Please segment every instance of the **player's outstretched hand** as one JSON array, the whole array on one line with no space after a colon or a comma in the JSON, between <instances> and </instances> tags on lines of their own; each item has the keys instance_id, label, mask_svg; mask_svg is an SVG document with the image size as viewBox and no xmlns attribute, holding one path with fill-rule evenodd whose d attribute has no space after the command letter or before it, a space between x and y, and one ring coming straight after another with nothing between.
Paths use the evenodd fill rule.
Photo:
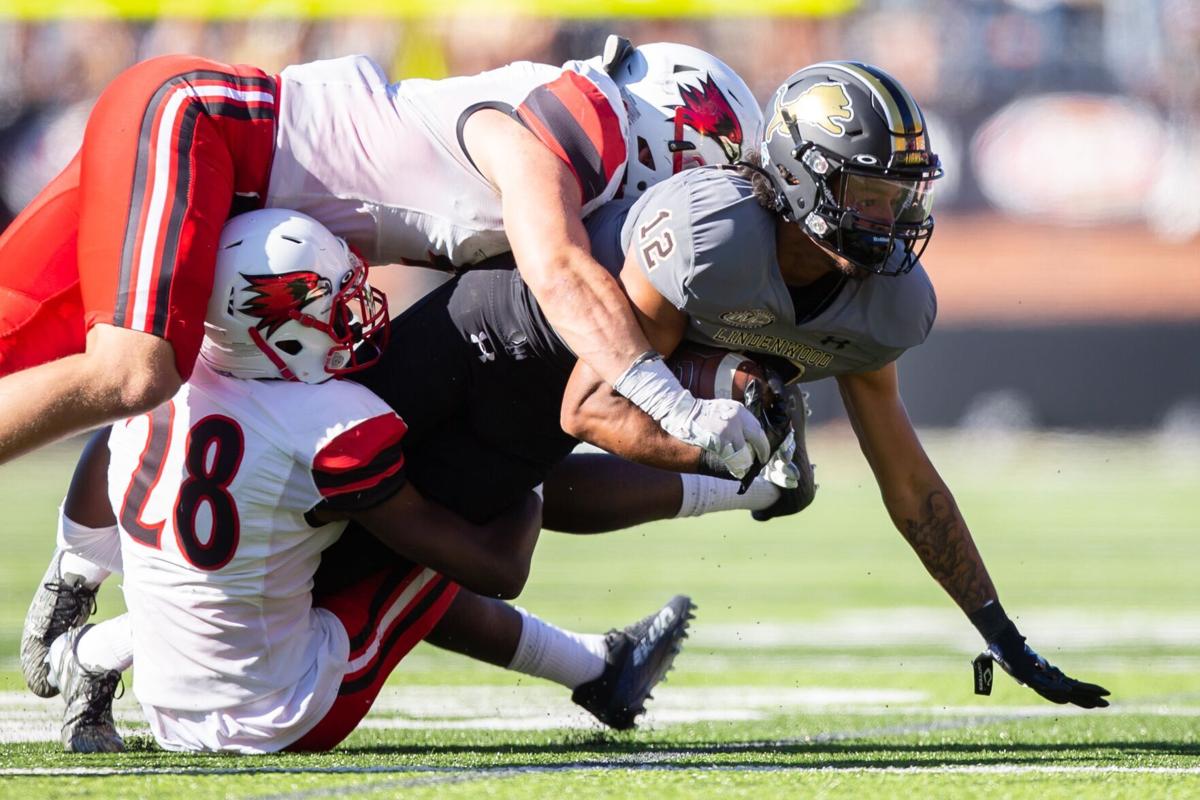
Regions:
<instances>
[{"instance_id":1,"label":"player's outstretched hand","mask_svg":"<svg viewBox=\"0 0 1200 800\"><path fill-rule=\"evenodd\" d=\"M1006 672L1020 683L1027 686L1044 698L1058 704L1072 704L1085 708L1107 707L1110 703L1104 698L1110 694L1108 690L1098 685L1079 681L1068 676L1048 662L1025 643L1025 638L1017 634L1010 640L1002 643L998 641L989 643L987 652Z\"/></svg>"}]
</instances>

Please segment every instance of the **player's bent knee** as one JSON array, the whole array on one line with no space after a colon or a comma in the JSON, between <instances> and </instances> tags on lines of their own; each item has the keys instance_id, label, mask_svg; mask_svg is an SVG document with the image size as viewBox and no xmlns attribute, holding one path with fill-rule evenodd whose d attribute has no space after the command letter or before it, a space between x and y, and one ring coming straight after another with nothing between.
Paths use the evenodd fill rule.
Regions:
<instances>
[{"instance_id":1,"label":"player's bent knee","mask_svg":"<svg viewBox=\"0 0 1200 800\"><path fill-rule=\"evenodd\" d=\"M122 385L120 396L122 406L131 414L145 413L170 400L180 388L182 382L173 364L159 365L143 365L143 369L134 369L126 373L126 380Z\"/></svg>"},{"instance_id":2,"label":"player's bent knee","mask_svg":"<svg viewBox=\"0 0 1200 800\"><path fill-rule=\"evenodd\" d=\"M176 366L174 350L169 342L149 334L106 326L97 325L89 336L87 358L96 386L114 401L118 411L128 416L147 412L173 397L183 383Z\"/></svg>"},{"instance_id":3,"label":"player's bent knee","mask_svg":"<svg viewBox=\"0 0 1200 800\"><path fill-rule=\"evenodd\" d=\"M182 381L171 359L164 361L159 358L128 363L115 372L114 388L118 403L128 416L147 412L170 400L180 388Z\"/></svg>"},{"instance_id":4,"label":"player's bent knee","mask_svg":"<svg viewBox=\"0 0 1200 800\"><path fill-rule=\"evenodd\" d=\"M528 578L530 569L528 560L521 564L515 563L495 572L492 585L486 594L501 600L512 600L518 598L525 586Z\"/></svg>"}]
</instances>

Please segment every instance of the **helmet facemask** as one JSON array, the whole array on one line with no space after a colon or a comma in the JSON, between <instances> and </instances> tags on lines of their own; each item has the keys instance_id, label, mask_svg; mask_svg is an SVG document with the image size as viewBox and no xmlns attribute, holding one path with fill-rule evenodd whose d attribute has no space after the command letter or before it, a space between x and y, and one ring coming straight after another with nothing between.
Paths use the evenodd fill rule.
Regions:
<instances>
[{"instance_id":1,"label":"helmet facemask","mask_svg":"<svg viewBox=\"0 0 1200 800\"><path fill-rule=\"evenodd\" d=\"M798 141L795 157L803 167L815 190L811 210L798 220L807 234L821 245L860 269L876 274L894 276L905 274L915 266L932 236L934 221L932 214L933 182L943 174L937 156L930 156L928 164L895 167L849 162L811 142ZM902 248L903 258L896 261L892 254L896 247Z\"/></svg>"},{"instance_id":2,"label":"helmet facemask","mask_svg":"<svg viewBox=\"0 0 1200 800\"><path fill-rule=\"evenodd\" d=\"M390 329L386 294L369 286L367 266L353 253L347 250L347 256L353 267L346 275L342 286L334 297L328 323L313 318L301 319L302 324L323 331L334 343L326 359L325 369L330 374L337 377L366 369L378 361L387 343Z\"/></svg>"}]
</instances>

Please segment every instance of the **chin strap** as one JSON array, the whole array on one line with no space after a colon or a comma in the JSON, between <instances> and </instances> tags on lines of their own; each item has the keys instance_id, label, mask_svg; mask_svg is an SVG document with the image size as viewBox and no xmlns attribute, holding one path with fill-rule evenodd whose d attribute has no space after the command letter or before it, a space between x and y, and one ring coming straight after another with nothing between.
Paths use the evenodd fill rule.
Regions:
<instances>
[{"instance_id":1,"label":"chin strap","mask_svg":"<svg viewBox=\"0 0 1200 800\"><path fill-rule=\"evenodd\" d=\"M290 381L300 381L296 376L274 350L269 346L256 327L250 327L248 331L250 338L260 350L271 362L278 370L283 378Z\"/></svg>"},{"instance_id":2,"label":"chin strap","mask_svg":"<svg viewBox=\"0 0 1200 800\"><path fill-rule=\"evenodd\" d=\"M718 165L718 168L737 171L743 168L757 173L766 179L773 192L773 210L789 221L793 221L785 195L777 188L776 183L769 171L758 164L744 160L731 164Z\"/></svg>"}]
</instances>

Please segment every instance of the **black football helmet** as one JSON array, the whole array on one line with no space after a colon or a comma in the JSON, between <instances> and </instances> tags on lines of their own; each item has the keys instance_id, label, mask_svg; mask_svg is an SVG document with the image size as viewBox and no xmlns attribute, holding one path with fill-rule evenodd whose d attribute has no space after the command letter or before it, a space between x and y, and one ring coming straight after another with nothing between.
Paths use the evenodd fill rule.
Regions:
<instances>
[{"instance_id":1,"label":"black football helmet","mask_svg":"<svg viewBox=\"0 0 1200 800\"><path fill-rule=\"evenodd\" d=\"M794 73L775 93L766 110L767 125L761 149L761 165L775 186L777 212L800 225L817 244L859 268L876 274L899 275L912 270L933 232L932 182L943 174L938 157L931 151L923 114L909 93L893 78L879 68L856 62L821 62Z\"/></svg>"}]
</instances>

